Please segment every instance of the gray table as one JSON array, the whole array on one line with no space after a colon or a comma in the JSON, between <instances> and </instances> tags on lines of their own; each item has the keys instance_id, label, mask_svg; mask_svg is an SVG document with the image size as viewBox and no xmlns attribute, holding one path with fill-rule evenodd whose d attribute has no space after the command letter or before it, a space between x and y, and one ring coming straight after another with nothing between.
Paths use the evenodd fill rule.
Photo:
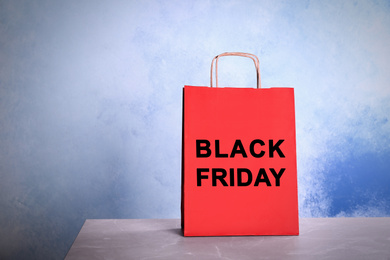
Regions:
<instances>
[{"instance_id":1,"label":"gray table","mask_svg":"<svg viewBox=\"0 0 390 260\"><path fill-rule=\"evenodd\" d=\"M124 219L86 220L80 232L66 257L67 260L80 259L241 259L361 259L383 259L390 260L390 218L300 218L300 236L265 236L221 237L183 237L181 232L179 219Z\"/></svg>"}]
</instances>

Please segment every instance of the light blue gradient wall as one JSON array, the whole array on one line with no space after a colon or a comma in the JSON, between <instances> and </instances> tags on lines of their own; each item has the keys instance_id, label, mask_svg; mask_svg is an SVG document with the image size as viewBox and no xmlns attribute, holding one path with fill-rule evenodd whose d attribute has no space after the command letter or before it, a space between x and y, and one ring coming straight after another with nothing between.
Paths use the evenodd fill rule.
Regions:
<instances>
[{"instance_id":1,"label":"light blue gradient wall","mask_svg":"<svg viewBox=\"0 0 390 260\"><path fill-rule=\"evenodd\" d=\"M387 1L102 1L1 1L0 6L0 259L22 259L31 258L50 259L63 259L86 218L180 218L181 132L182 85L209 85L209 68L212 57L226 51L242 51L256 54L260 57L263 87L290 86L295 87L300 217L363 216L390 216L390 5ZM253 64L238 59L221 59L220 83L227 85L254 85Z\"/></svg>"}]
</instances>

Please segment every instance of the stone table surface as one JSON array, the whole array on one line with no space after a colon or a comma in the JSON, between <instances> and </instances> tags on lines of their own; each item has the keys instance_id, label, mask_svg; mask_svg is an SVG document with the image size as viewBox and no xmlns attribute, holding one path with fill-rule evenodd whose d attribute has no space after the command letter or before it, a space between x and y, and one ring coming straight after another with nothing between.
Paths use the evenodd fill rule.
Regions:
<instances>
[{"instance_id":1,"label":"stone table surface","mask_svg":"<svg viewBox=\"0 0 390 260\"><path fill-rule=\"evenodd\" d=\"M300 236L243 236L221 237L183 237L180 227L180 219L87 219L67 255L65 260L84 259L241 259L361 259L383 259L390 260L390 218L300 218Z\"/></svg>"}]
</instances>

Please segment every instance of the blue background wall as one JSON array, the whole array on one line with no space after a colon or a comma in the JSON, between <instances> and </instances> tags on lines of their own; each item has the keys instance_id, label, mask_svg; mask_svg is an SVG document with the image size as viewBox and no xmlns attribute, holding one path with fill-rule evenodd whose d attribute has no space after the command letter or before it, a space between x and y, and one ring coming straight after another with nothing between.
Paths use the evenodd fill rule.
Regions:
<instances>
[{"instance_id":1,"label":"blue background wall","mask_svg":"<svg viewBox=\"0 0 390 260\"><path fill-rule=\"evenodd\" d=\"M390 216L390 5L388 1L108 1L8 1L0 0L0 259L32 258L51 259L64 257L86 218L180 218L181 128L182 85L209 85L209 68L212 57L226 51L242 51L257 54L260 58L263 87L290 86L295 87L300 217L367 216ZM245 59L223 58L221 62L220 85L255 85L253 64Z\"/></svg>"}]
</instances>

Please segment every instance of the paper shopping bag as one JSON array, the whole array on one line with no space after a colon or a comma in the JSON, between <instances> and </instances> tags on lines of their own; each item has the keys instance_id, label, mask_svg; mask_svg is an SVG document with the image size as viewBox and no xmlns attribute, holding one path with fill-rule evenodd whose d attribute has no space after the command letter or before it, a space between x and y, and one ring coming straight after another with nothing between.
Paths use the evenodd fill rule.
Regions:
<instances>
[{"instance_id":1,"label":"paper shopping bag","mask_svg":"<svg viewBox=\"0 0 390 260\"><path fill-rule=\"evenodd\" d=\"M296 152L294 94L293 88L260 88L260 76L257 57L243 53L225 53L214 58L217 69L218 57L232 55L248 57L254 60L258 77L258 88L217 88L212 87L185 86L183 92L182 185L182 225L184 236L269 235L299 235Z\"/></svg>"}]
</instances>

